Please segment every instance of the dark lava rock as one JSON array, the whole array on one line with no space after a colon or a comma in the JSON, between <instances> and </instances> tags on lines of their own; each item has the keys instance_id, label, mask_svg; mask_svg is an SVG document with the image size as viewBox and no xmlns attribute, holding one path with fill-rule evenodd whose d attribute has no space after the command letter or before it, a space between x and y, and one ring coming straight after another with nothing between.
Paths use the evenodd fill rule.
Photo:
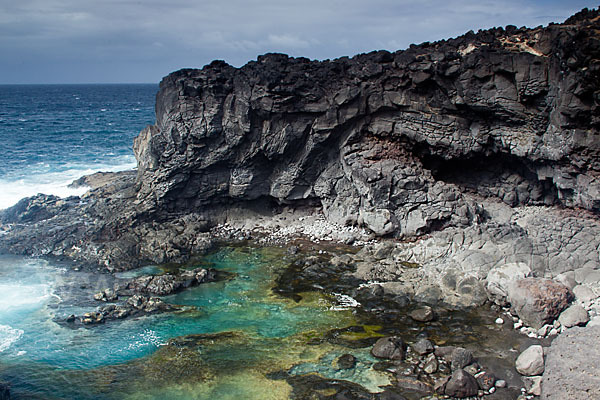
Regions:
<instances>
[{"instance_id":1,"label":"dark lava rock","mask_svg":"<svg viewBox=\"0 0 600 400\"><path fill-rule=\"evenodd\" d=\"M429 394L434 392L433 387L429 384L421 381L414 377L406 376L396 376L397 381L396 384L399 388L410 391L418 392L424 394Z\"/></svg>"},{"instance_id":2,"label":"dark lava rock","mask_svg":"<svg viewBox=\"0 0 600 400\"><path fill-rule=\"evenodd\" d=\"M376 395L376 399L379 400L406 400L406 398L400 394L390 389L387 389L382 392Z\"/></svg>"},{"instance_id":3,"label":"dark lava rock","mask_svg":"<svg viewBox=\"0 0 600 400\"><path fill-rule=\"evenodd\" d=\"M378 340L373 347L371 351L371 354L376 357L381 358L395 360L400 360L404 359L406 346L402 338L398 337L386 337Z\"/></svg>"},{"instance_id":4,"label":"dark lava rock","mask_svg":"<svg viewBox=\"0 0 600 400\"><path fill-rule=\"evenodd\" d=\"M476 379L481 389L487 391L491 388L495 386L496 378L492 373L486 371L481 374Z\"/></svg>"},{"instance_id":5,"label":"dark lava rock","mask_svg":"<svg viewBox=\"0 0 600 400\"><path fill-rule=\"evenodd\" d=\"M145 276L133 279L121 286L120 291L130 291L136 293L156 295L162 296L172 294L189 287L215 280L216 274L214 270L202 268L197 268L193 270L185 270L176 275L169 274Z\"/></svg>"},{"instance_id":6,"label":"dark lava rock","mask_svg":"<svg viewBox=\"0 0 600 400\"><path fill-rule=\"evenodd\" d=\"M463 398L467 397L476 396L479 388L476 379L471 375L461 369L458 369L453 372L451 377L445 387L445 394L457 398Z\"/></svg>"},{"instance_id":7,"label":"dark lava rock","mask_svg":"<svg viewBox=\"0 0 600 400\"><path fill-rule=\"evenodd\" d=\"M419 340L410 347L417 353L417 354L422 355L428 354L434 352L434 347L433 343L429 340L424 338Z\"/></svg>"},{"instance_id":8,"label":"dark lava rock","mask_svg":"<svg viewBox=\"0 0 600 400\"><path fill-rule=\"evenodd\" d=\"M464 368L473 362L473 357L472 352L464 348L456 347L452 353L451 360L451 368L453 371Z\"/></svg>"},{"instance_id":9,"label":"dark lava rock","mask_svg":"<svg viewBox=\"0 0 600 400\"><path fill-rule=\"evenodd\" d=\"M600 192L595 180L600 172L600 147L595 137L600 125L598 105L600 89L597 32L600 27L597 10L587 10L564 22L534 29L492 29L394 52L379 51L320 62L269 53L238 68L217 60L201 69L181 69L162 79L156 101L156 123L144 129L134 141L137 171L101 176L85 182L96 186L83 198L60 199L41 196L31 197L0 213L0 223L8 229L0 237L0 253L61 256L114 270L124 269L150 261L157 263L186 261L209 245L208 227L223 221L233 207L274 213L283 203L291 207L311 205L321 208L328 221L363 225L379 236L416 237L449 227L466 228L485 217L483 210L463 194L467 191L498 199L510 205L561 205L595 211L600 210Z\"/></svg>"},{"instance_id":10,"label":"dark lava rock","mask_svg":"<svg viewBox=\"0 0 600 400\"><path fill-rule=\"evenodd\" d=\"M423 306L412 311L409 315L413 320L420 322L429 322L433 320L434 318L434 313L431 307L427 306Z\"/></svg>"},{"instance_id":11,"label":"dark lava rock","mask_svg":"<svg viewBox=\"0 0 600 400\"><path fill-rule=\"evenodd\" d=\"M345 354L335 359L334 364L335 368L340 370L345 369L351 369L355 367L357 360L353 355L349 354Z\"/></svg>"}]
</instances>

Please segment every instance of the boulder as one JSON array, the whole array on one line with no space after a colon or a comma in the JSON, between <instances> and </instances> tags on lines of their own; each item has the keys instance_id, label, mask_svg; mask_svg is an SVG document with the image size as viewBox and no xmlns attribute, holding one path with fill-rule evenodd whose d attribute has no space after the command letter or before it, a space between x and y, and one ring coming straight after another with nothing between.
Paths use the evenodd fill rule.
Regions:
<instances>
[{"instance_id":1,"label":"boulder","mask_svg":"<svg viewBox=\"0 0 600 400\"><path fill-rule=\"evenodd\" d=\"M589 302L599 297L596 294L589 286L583 285L577 285L572 289L576 299L581 302L585 302L583 303Z\"/></svg>"},{"instance_id":2,"label":"boulder","mask_svg":"<svg viewBox=\"0 0 600 400\"><path fill-rule=\"evenodd\" d=\"M434 318L434 313L431 307L427 306L423 306L412 311L409 315L413 320L420 322L428 322L433 320Z\"/></svg>"},{"instance_id":3,"label":"boulder","mask_svg":"<svg viewBox=\"0 0 600 400\"><path fill-rule=\"evenodd\" d=\"M405 354L406 346L402 338L398 337L386 337L378 340L372 348L371 353L374 357L395 360L400 360L404 359Z\"/></svg>"},{"instance_id":4,"label":"boulder","mask_svg":"<svg viewBox=\"0 0 600 400\"><path fill-rule=\"evenodd\" d=\"M496 382L496 378L491 372L485 371L483 373L479 374L478 375L476 379L480 388L483 390L487 391L493 387L494 387Z\"/></svg>"},{"instance_id":5,"label":"boulder","mask_svg":"<svg viewBox=\"0 0 600 400\"><path fill-rule=\"evenodd\" d=\"M540 396L541 394L541 390L542 376L529 376L527 377L523 377L523 381L525 389L527 393L536 396Z\"/></svg>"},{"instance_id":6,"label":"boulder","mask_svg":"<svg viewBox=\"0 0 600 400\"><path fill-rule=\"evenodd\" d=\"M479 388L476 379L471 375L462 369L456 369L452 374L451 378L447 383L445 387L445 394L457 398L464 398L474 396L476 396Z\"/></svg>"},{"instance_id":7,"label":"boulder","mask_svg":"<svg viewBox=\"0 0 600 400\"><path fill-rule=\"evenodd\" d=\"M552 323L569 304L574 298L573 293L564 285L548 279L538 278L526 278L515 281L511 284L508 291L508 298L513 309L522 320L528 325L536 329L540 328L546 324Z\"/></svg>"},{"instance_id":8,"label":"boulder","mask_svg":"<svg viewBox=\"0 0 600 400\"><path fill-rule=\"evenodd\" d=\"M414 377L408 376L397 376L396 385L401 388L406 390L419 392L425 394L433 393L433 387L427 383L421 381Z\"/></svg>"},{"instance_id":9,"label":"boulder","mask_svg":"<svg viewBox=\"0 0 600 400\"><path fill-rule=\"evenodd\" d=\"M522 375L526 376L530 376L541 375L544 371L544 356L543 349L541 345L532 345L520 354L516 360L515 365L517 371Z\"/></svg>"},{"instance_id":10,"label":"boulder","mask_svg":"<svg viewBox=\"0 0 600 400\"><path fill-rule=\"evenodd\" d=\"M579 325L583 326L589 322L589 316L587 311L583 307L578 304L573 304L561 313L558 319L562 326L568 328Z\"/></svg>"},{"instance_id":11,"label":"boulder","mask_svg":"<svg viewBox=\"0 0 600 400\"><path fill-rule=\"evenodd\" d=\"M600 399L600 347L597 340L600 336L600 327L591 327L589 325L584 328L576 327L569 329L558 336L547 350L545 369L543 376L541 399L546 400L583 400Z\"/></svg>"},{"instance_id":12,"label":"boulder","mask_svg":"<svg viewBox=\"0 0 600 400\"><path fill-rule=\"evenodd\" d=\"M422 355L428 354L433 352L434 350L434 346L432 342L427 339L423 338L422 338L412 345L411 347L417 354Z\"/></svg>"},{"instance_id":13,"label":"boulder","mask_svg":"<svg viewBox=\"0 0 600 400\"><path fill-rule=\"evenodd\" d=\"M451 358L451 367L452 371L464 368L473 362L473 357L472 352L466 349L460 347L456 347L452 353Z\"/></svg>"},{"instance_id":14,"label":"boulder","mask_svg":"<svg viewBox=\"0 0 600 400\"><path fill-rule=\"evenodd\" d=\"M519 263L508 263L491 269L486 278L487 283L486 286L490 299L496 303L503 306L507 304L507 299L509 287L514 281L528 277L531 275L531 268L525 263L517 262Z\"/></svg>"},{"instance_id":15,"label":"boulder","mask_svg":"<svg viewBox=\"0 0 600 400\"><path fill-rule=\"evenodd\" d=\"M426 359L423 367L423 371L428 374L431 374L436 373L439 367L439 364L434 354L430 354L428 358Z\"/></svg>"}]
</instances>

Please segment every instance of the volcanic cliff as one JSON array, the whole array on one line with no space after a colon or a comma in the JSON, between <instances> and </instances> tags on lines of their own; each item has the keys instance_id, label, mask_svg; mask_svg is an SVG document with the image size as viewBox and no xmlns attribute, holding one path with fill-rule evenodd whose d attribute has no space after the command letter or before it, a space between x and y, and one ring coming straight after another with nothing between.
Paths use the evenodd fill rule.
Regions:
<instances>
[{"instance_id":1,"label":"volcanic cliff","mask_svg":"<svg viewBox=\"0 0 600 400\"><path fill-rule=\"evenodd\" d=\"M201 213L233 204L291 204L321 205L327 218L340 224L363 224L378 235L414 236L451 226L465 226L482 217L482 210L462 194L469 192L496 197L510 205L559 205L600 211L600 137L597 130L600 125L600 22L597 11L583 11L559 25L530 29L511 27L469 33L459 38L416 46L394 53L379 51L336 60L316 61L270 53L238 69L218 60L200 70L184 69L163 78L157 98L155 125L145 129L135 141L134 150L137 158L140 210L160 220L192 211Z\"/></svg>"}]
</instances>

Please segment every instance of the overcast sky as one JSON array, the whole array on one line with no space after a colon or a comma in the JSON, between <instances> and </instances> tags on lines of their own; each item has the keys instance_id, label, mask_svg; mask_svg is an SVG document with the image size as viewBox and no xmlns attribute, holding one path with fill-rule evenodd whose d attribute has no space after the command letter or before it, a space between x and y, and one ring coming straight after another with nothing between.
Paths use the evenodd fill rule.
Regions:
<instances>
[{"instance_id":1,"label":"overcast sky","mask_svg":"<svg viewBox=\"0 0 600 400\"><path fill-rule=\"evenodd\" d=\"M511 24L531 27L562 21L581 8L598 6L598 2L578 0L309 0L46 0L0 0L0 83L66 83L157 82L169 72L186 67L201 67L215 59L222 59L235 66L240 66L266 52L279 52L316 59L334 58L379 49L394 51L416 43L454 37L471 30Z\"/></svg>"}]
</instances>

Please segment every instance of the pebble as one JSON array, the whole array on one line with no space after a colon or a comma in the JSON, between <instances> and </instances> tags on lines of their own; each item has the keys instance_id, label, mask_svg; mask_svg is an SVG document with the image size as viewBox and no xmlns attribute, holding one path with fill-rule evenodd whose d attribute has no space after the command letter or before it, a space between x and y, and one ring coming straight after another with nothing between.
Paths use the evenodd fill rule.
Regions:
<instances>
[{"instance_id":1,"label":"pebble","mask_svg":"<svg viewBox=\"0 0 600 400\"><path fill-rule=\"evenodd\" d=\"M496 324L503 324L504 322L505 321L501 318L497 318L495 321Z\"/></svg>"}]
</instances>

